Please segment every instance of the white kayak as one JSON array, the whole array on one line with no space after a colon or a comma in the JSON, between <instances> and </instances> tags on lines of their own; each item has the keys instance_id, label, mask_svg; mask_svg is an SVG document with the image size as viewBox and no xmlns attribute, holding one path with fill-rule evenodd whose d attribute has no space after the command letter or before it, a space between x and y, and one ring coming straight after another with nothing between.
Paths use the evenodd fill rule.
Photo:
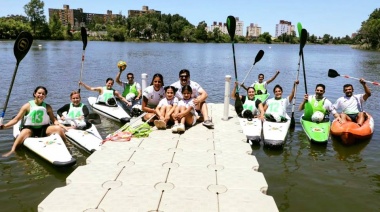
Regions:
<instances>
[{"instance_id":1,"label":"white kayak","mask_svg":"<svg viewBox=\"0 0 380 212\"><path fill-rule=\"evenodd\" d=\"M251 144L259 144L261 140L262 128L262 122L260 119L256 118L251 119L249 120L246 118L240 118L239 116L239 121L244 133L245 134L247 138L247 142Z\"/></svg>"},{"instance_id":2,"label":"white kayak","mask_svg":"<svg viewBox=\"0 0 380 212\"><path fill-rule=\"evenodd\" d=\"M76 163L76 159L72 157L65 144L61 137L57 134L54 133L46 137L29 137L24 140L23 145L36 154L43 158L47 161L56 166L71 166ZM13 126L13 134L15 138L20 134L19 128L21 121Z\"/></svg>"},{"instance_id":3,"label":"white kayak","mask_svg":"<svg viewBox=\"0 0 380 212\"><path fill-rule=\"evenodd\" d=\"M290 126L290 122L291 120L287 113L286 116L287 121L285 122L277 122L267 121L267 120L263 122L263 140L264 146L271 148L281 148L284 146L286 138Z\"/></svg>"},{"instance_id":4,"label":"white kayak","mask_svg":"<svg viewBox=\"0 0 380 212\"><path fill-rule=\"evenodd\" d=\"M89 96L88 101L93 111L101 115L111 119L122 123L123 124L129 122L131 117L129 115L122 107L116 104L115 106L109 106L105 104L102 104L96 103L97 98L95 97L90 97Z\"/></svg>"},{"instance_id":5,"label":"white kayak","mask_svg":"<svg viewBox=\"0 0 380 212\"><path fill-rule=\"evenodd\" d=\"M91 124L90 128L84 130L80 129L69 129L69 130L65 132L66 138L75 145L87 151L92 153L97 150L101 149L102 142L103 140L96 127L95 124ZM69 125L70 124L68 120L66 121L62 121L57 114L58 120L59 122L65 125Z\"/></svg>"}]
</instances>

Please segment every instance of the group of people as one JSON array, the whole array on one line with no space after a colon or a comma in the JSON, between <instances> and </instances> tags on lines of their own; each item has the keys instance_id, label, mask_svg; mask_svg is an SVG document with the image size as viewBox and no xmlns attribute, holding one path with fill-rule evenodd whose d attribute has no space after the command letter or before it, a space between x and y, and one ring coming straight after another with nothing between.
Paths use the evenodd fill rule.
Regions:
<instances>
[{"instance_id":1,"label":"group of people","mask_svg":"<svg viewBox=\"0 0 380 212\"><path fill-rule=\"evenodd\" d=\"M366 119L366 115L363 109L363 103L371 96L371 92L364 79L362 78L359 80L363 87L365 93L354 95L354 89L352 84L345 84L343 87L344 96L337 99L337 100L333 105L324 95L326 86L323 84L317 84L315 90L315 94L311 95L305 94L303 100L299 106L300 111L304 110L307 103L309 104L313 114L320 111L326 119L331 113L338 122L342 124L348 121L356 122L361 127ZM291 94L286 98L282 98L283 89L279 84L275 85L273 91L275 97L267 100L268 101L262 102L254 96L256 95L267 93L267 85L275 79L280 72L278 70L275 75L268 81L264 81L264 74L258 74L258 82L253 83L250 87L245 87L244 84L239 85L247 91L247 95L238 95L243 104L243 111L241 115L248 118L258 118L262 120L274 121L273 116L280 117L279 121L286 121L286 108L294 98L295 92L295 86L299 83L297 79L295 82ZM240 83L236 82L232 92L235 92ZM236 100L237 96L231 94L231 98ZM342 109L342 113L338 113L338 109ZM312 117L308 117L310 122Z\"/></svg>"},{"instance_id":2,"label":"group of people","mask_svg":"<svg viewBox=\"0 0 380 212\"><path fill-rule=\"evenodd\" d=\"M31 137L42 137L56 133L66 142L65 131L71 128L58 121L54 114L52 107L44 101L48 93L47 89L43 86L37 86L33 93L33 100L28 101L27 103L23 105L18 113L15 117L5 124L0 125L0 130L12 127L20 121L22 121L20 128L20 133L16 138L10 151L2 155L3 157L7 157L13 153L19 145L23 143L26 138ZM57 111L58 114L62 120L69 119L76 119L82 120L88 126L89 123L85 120L89 112L88 108L81 101L80 93L77 91L73 91L70 95L71 103L65 105Z\"/></svg>"},{"instance_id":3,"label":"group of people","mask_svg":"<svg viewBox=\"0 0 380 212\"><path fill-rule=\"evenodd\" d=\"M116 82L124 88L122 95L113 88L114 80L108 77L105 87L91 87L80 81L79 84L91 91L99 92L98 101L111 105L116 103L116 97L124 104L123 108L129 110L142 99L141 107L145 114L143 120L152 122L159 129L165 129L172 123L172 132L184 132L186 127L191 127L199 121L203 121L203 125L209 128L213 127L212 121L208 114L208 108L206 102L208 94L198 83L190 80L190 70L184 69L179 72L179 80L168 86L164 86L164 80L162 75L158 73L153 75L151 83L142 93L140 84L134 81L134 74L128 73L126 82L120 80L121 73L126 69L127 64L122 61L117 64L120 70L116 76ZM17 115L7 123L0 125L0 130L9 128L21 121L20 135L16 138L10 151L1 156L6 157L13 153L20 144L28 137L41 137L55 133L59 134L66 142L65 131L70 128L59 122L54 115L52 107L44 101L48 93L47 88L38 85L33 92L33 99L23 105ZM344 84L343 89L345 96L341 97L333 104L324 96L326 85L318 84L315 89L315 95L305 94L303 102L299 106L299 110L303 110L306 103L310 104L314 113L318 111L327 116L331 113L338 122L354 121L361 127L366 117L362 104L372 95L363 77L360 81L366 93L354 95L354 87L350 84ZM248 116L270 120L276 114L281 117L281 121L286 120L286 108L295 96L295 88L299 81L295 81L291 94L287 98L282 98L283 90L280 85L275 85L273 91L275 97L263 102L254 97L267 91L267 85L275 79L280 74L279 70L269 81L264 81L264 74L258 76L259 81L247 88L242 84L241 86L247 90L247 96L231 95L233 99L238 98L242 101L244 110L249 111ZM57 111L61 120L70 119L81 119L88 125L86 118L89 113L88 107L81 102L80 92L74 91L70 95L71 103L65 105ZM239 84L235 81L234 93ZM337 109L342 109L343 113L338 113Z\"/></svg>"}]
</instances>

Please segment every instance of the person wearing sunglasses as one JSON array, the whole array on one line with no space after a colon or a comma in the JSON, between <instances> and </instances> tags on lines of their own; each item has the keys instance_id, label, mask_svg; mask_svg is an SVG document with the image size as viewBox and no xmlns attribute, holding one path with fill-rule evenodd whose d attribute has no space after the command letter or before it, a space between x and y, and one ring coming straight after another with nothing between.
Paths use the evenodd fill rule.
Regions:
<instances>
[{"instance_id":1,"label":"person wearing sunglasses","mask_svg":"<svg viewBox=\"0 0 380 212\"><path fill-rule=\"evenodd\" d=\"M192 88L192 96L194 103L196 107L196 111L198 111L198 114L202 114L203 117L199 117L198 121L202 121L203 120L202 124L208 128L212 128L215 126L214 125L211 119L208 115L208 108L206 102L206 100L208 96L207 92L197 83L193 81L190 80L190 71L186 69L182 69L179 73L179 81L173 83L172 86L176 87L178 89L176 93L176 97L180 100L184 99L183 98L182 91L183 86L188 85Z\"/></svg>"}]
</instances>

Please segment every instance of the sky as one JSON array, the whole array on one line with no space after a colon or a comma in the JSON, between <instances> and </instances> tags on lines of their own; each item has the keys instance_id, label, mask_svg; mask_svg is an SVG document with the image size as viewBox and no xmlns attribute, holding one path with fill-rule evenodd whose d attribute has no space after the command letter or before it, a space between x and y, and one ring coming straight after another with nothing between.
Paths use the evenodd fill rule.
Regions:
<instances>
[{"instance_id":1,"label":"sky","mask_svg":"<svg viewBox=\"0 0 380 212\"><path fill-rule=\"evenodd\" d=\"M344 0L314 1L316 0L288 0L286 1L276 0L193 0L189 1L185 0L44 0L45 5L44 10L48 19L48 8L63 9L64 4L69 5L71 9L82 8L85 13L96 13L105 14L107 10L111 10L115 14L128 15L128 10L141 10L143 6L147 6L151 9L161 11L162 14L178 14L185 18L196 27L199 22L205 21L209 27L214 21L225 23L227 16L232 15L239 18L239 20L244 22L244 33L247 26L251 23L257 24L262 30L262 32L269 32L273 37L275 34L275 26L281 20L290 21L296 28L298 21L311 35L322 36L325 34L335 37L342 37L353 34L360 29L362 22L367 20L369 16L376 8L380 8L380 0L366 0L362 1ZM31 1L29 0L0 0L0 17L6 16L12 14L25 15L23 6Z\"/></svg>"}]
</instances>

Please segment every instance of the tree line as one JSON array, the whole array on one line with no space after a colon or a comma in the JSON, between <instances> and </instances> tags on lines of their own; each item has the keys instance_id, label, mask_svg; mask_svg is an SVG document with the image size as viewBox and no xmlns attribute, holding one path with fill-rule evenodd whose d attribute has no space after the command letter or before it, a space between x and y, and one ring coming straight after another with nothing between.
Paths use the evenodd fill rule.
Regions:
<instances>
[{"instance_id":1,"label":"tree line","mask_svg":"<svg viewBox=\"0 0 380 212\"><path fill-rule=\"evenodd\" d=\"M86 27L88 31L96 32L89 39L96 40L119 41L147 41L170 42L201 42L225 43L230 42L230 38L228 34L224 34L218 27L211 31L207 31L207 25L205 21L199 22L197 26L192 25L186 18L176 14L160 14L152 13L134 17L128 17L120 15L107 20L99 18L94 18L88 23ZM24 5L24 9L26 16L18 15L9 15L5 17L0 17L0 39L14 39L22 31L30 31L36 39L67 40L81 40L80 30L70 25L64 26L57 15L53 15L47 23L44 13L44 2L40 0L31 0L28 4ZM352 44L360 46L360 48L375 49L380 49L380 10L376 8L367 21L364 21L356 36L352 38L348 35L344 37L333 37L329 34L325 34L321 37L309 33L307 40L309 43L322 44ZM299 43L299 38L294 31L290 35L284 34L274 39L267 31L257 37L239 36L235 36L235 42L277 43Z\"/></svg>"}]
</instances>

